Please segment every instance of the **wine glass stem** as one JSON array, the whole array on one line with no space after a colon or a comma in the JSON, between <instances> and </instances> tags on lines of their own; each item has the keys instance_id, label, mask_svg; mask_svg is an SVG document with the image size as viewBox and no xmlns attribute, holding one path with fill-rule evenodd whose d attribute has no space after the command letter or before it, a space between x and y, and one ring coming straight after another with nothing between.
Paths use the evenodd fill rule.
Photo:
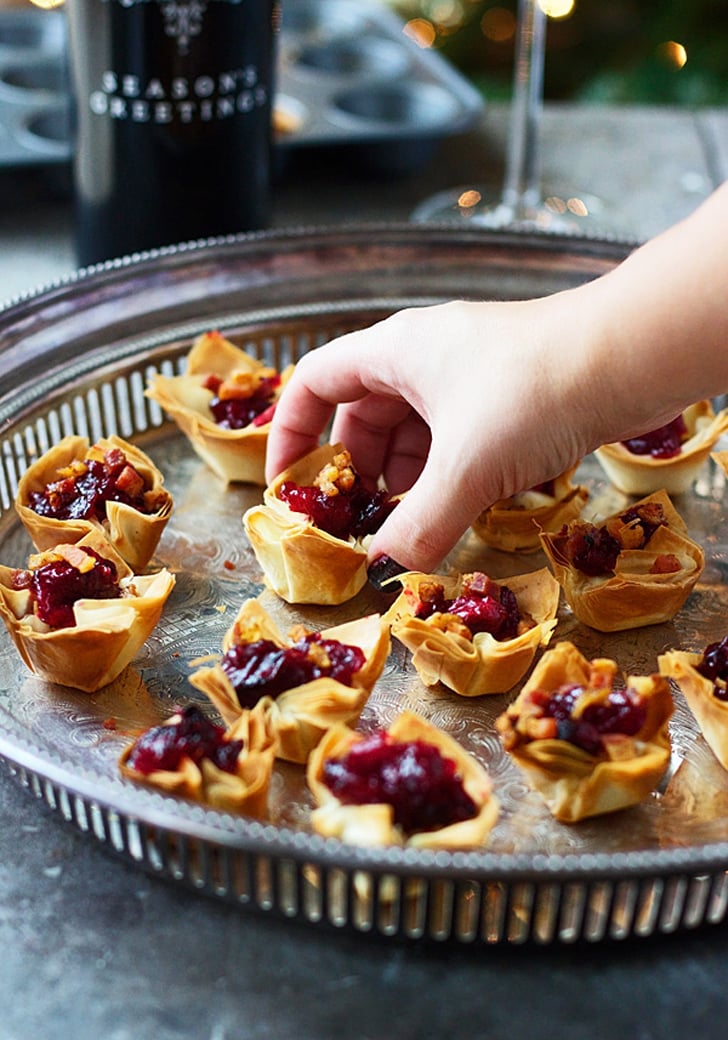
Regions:
<instances>
[{"instance_id":1,"label":"wine glass stem","mask_svg":"<svg viewBox=\"0 0 728 1040\"><path fill-rule=\"evenodd\" d=\"M517 37L514 64L512 110L510 117L503 190L503 203L515 212L521 212L538 205L541 199L540 130L543 102L544 63L547 18L538 0L519 0Z\"/></svg>"}]
</instances>

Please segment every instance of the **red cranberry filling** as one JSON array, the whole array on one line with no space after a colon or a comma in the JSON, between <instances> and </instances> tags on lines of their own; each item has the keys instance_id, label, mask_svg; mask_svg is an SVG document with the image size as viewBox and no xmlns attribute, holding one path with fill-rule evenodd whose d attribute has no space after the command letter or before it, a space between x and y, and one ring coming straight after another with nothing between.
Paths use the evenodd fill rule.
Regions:
<instances>
[{"instance_id":1,"label":"red cranberry filling","mask_svg":"<svg viewBox=\"0 0 728 1040\"><path fill-rule=\"evenodd\" d=\"M542 716L555 719L557 723L556 738L567 741L591 754L598 754L603 746L602 737L609 734L632 736L643 727L646 717L646 708L643 699L631 688L612 690L606 699L587 706L576 720L571 715L578 698L585 691L578 684L565 684L552 693L533 691L530 695L531 701L543 707Z\"/></svg>"},{"instance_id":2,"label":"red cranberry filling","mask_svg":"<svg viewBox=\"0 0 728 1040\"><path fill-rule=\"evenodd\" d=\"M243 740L226 740L224 728L209 721L195 705L189 705L179 713L179 718L172 723L152 727L139 737L131 751L126 764L145 776L157 770L174 771L178 768L183 757L189 758L198 765L204 757L212 762L218 769L230 773L235 771L237 760L243 746Z\"/></svg>"},{"instance_id":3,"label":"red cranberry filling","mask_svg":"<svg viewBox=\"0 0 728 1040\"><path fill-rule=\"evenodd\" d=\"M682 413L665 425L640 436L623 441L624 446L632 453L638 455L648 455L658 459L666 459L674 457L680 454L684 441L688 438L688 432Z\"/></svg>"},{"instance_id":4,"label":"red cranberry filling","mask_svg":"<svg viewBox=\"0 0 728 1040\"><path fill-rule=\"evenodd\" d=\"M335 537L345 539L349 537L360 538L377 531L396 504L384 490L370 492L362 484L358 475L351 489L332 495L313 485L300 486L292 482L283 482L278 493L280 498L287 503L292 510L309 516L315 526Z\"/></svg>"},{"instance_id":5,"label":"red cranberry filling","mask_svg":"<svg viewBox=\"0 0 728 1040\"><path fill-rule=\"evenodd\" d=\"M75 626L73 606L79 599L113 599L121 596L116 565L111 561L103 558L92 549L79 549L96 561L89 570L81 570L63 558L55 559L33 570L21 570L14 572L13 587L17 589L30 589L35 613L45 624L54 629Z\"/></svg>"},{"instance_id":6,"label":"red cranberry filling","mask_svg":"<svg viewBox=\"0 0 728 1040\"><path fill-rule=\"evenodd\" d=\"M203 385L215 395L208 403L216 424L225 429L238 430L252 424L256 426L263 425L271 420L275 409L274 396L280 384L280 374L262 379L253 393L248 396L233 396L221 398L217 395L223 380L216 376L209 376Z\"/></svg>"},{"instance_id":7,"label":"red cranberry filling","mask_svg":"<svg viewBox=\"0 0 728 1040\"><path fill-rule=\"evenodd\" d=\"M709 644L704 651L702 661L696 666L699 673L714 683L713 693L716 698L723 701L728 701L728 689L726 685L728 681L728 635L719 641ZM722 685L717 682L721 679Z\"/></svg>"},{"instance_id":8,"label":"red cranberry filling","mask_svg":"<svg viewBox=\"0 0 728 1040\"><path fill-rule=\"evenodd\" d=\"M465 790L454 761L443 756L438 748L421 740L406 742L395 741L386 732L379 732L355 744L341 759L331 759L325 762L323 777L325 784L342 803L355 805L385 803L393 807L395 821L406 834L437 829L474 817L478 808Z\"/></svg>"},{"instance_id":9,"label":"red cranberry filling","mask_svg":"<svg viewBox=\"0 0 728 1040\"><path fill-rule=\"evenodd\" d=\"M60 520L94 518L102 522L106 515L106 502L111 501L124 503L144 513L149 511L146 503L144 479L128 461L120 449L114 448L104 453L103 461L91 458L84 460L79 472L62 478L49 484L42 491L30 493L28 505L38 515Z\"/></svg>"},{"instance_id":10,"label":"red cranberry filling","mask_svg":"<svg viewBox=\"0 0 728 1040\"><path fill-rule=\"evenodd\" d=\"M589 577L598 577L614 572L616 562L622 547L618 541L603 527L579 522L570 532L564 547L564 552L570 564Z\"/></svg>"},{"instance_id":11,"label":"red cranberry filling","mask_svg":"<svg viewBox=\"0 0 728 1040\"><path fill-rule=\"evenodd\" d=\"M625 547L644 549L657 529L666 523L660 503L647 503L642 506L630 508L606 524L599 526L581 521L563 526L557 537L564 537L563 551L566 558L571 565L589 577L599 577L614 573L619 554ZM629 538L623 533L629 529ZM617 537L617 532L622 532L622 537Z\"/></svg>"},{"instance_id":12,"label":"red cranberry filling","mask_svg":"<svg viewBox=\"0 0 728 1040\"><path fill-rule=\"evenodd\" d=\"M354 675L365 664L365 656L361 648L322 638L317 632L298 640L293 646L281 648L271 640L266 639L233 645L223 656L221 666L234 688L242 708L251 708L264 696L276 697L286 690L294 688L321 677L328 676L350 687Z\"/></svg>"},{"instance_id":13,"label":"red cranberry filling","mask_svg":"<svg viewBox=\"0 0 728 1040\"><path fill-rule=\"evenodd\" d=\"M467 627L473 635L486 631L499 641L511 639L517 635L522 617L514 594L511 589L492 580L485 575L476 572L463 578L461 594L454 598L446 599L442 585L437 584L428 588L415 613L415 617L425 619L436 613L456 615Z\"/></svg>"}]
</instances>

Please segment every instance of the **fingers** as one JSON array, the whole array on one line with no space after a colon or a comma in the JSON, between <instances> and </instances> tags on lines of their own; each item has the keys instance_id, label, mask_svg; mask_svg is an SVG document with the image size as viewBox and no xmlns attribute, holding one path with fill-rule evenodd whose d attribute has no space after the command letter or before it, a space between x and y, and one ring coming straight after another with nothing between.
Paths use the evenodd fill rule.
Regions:
<instances>
[{"instance_id":1,"label":"fingers","mask_svg":"<svg viewBox=\"0 0 728 1040\"><path fill-rule=\"evenodd\" d=\"M291 463L316 447L325 428L339 402L354 401L366 395L369 390L362 384L356 365L344 366L340 359L343 355L342 343L347 337L323 346L306 355L298 361L292 378L283 391L274 415L268 437L266 459L266 479L268 483Z\"/></svg>"},{"instance_id":2,"label":"fingers","mask_svg":"<svg viewBox=\"0 0 728 1040\"><path fill-rule=\"evenodd\" d=\"M266 462L266 480L270 481L288 465L315 447L338 406L340 415L332 431L332 439L346 444L362 474L374 481L381 475L389 444L390 432L406 419L411 408L399 390L392 360L400 357L402 352L396 348L400 322L387 319L373 328L347 334L310 352L300 359L291 379L280 398L269 432Z\"/></svg>"},{"instance_id":3,"label":"fingers","mask_svg":"<svg viewBox=\"0 0 728 1040\"><path fill-rule=\"evenodd\" d=\"M369 558L372 562L382 556L389 557L404 568L429 572L436 570L480 512L481 504L476 490L467 484L449 480L440 461L431 456L420 476L372 539L369 550Z\"/></svg>"},{"instance_id":4,"label":"fingers","mask_svg":"<svg viewBox=\"0 0 728 1040\"><path fill-rule=\"evenodd\" d=\"M332 440L346 445L351 451L355 467L367 485L373 487L382 476L390 493L397 494L409 489L422 471L430 447L430 431L428 425L403 401L394 399L384 402L367 398L337 409L332 431Z\"/></svg>"}]
</instances>

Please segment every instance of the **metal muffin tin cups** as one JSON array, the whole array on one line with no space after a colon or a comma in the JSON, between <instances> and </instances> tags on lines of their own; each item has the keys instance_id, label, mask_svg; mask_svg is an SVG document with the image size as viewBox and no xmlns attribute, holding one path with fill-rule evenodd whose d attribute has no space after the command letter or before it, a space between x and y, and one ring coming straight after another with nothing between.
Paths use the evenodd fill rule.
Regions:
<instances>
[{"instance_id":1,"label":"metal muffin tin cups","mask_svg":"<svg viewBox=\"0 0 728 1040\"><path fill-rule=\"evenodd\" d=\"M468 129L483 109L482 96L436 52L420 47L404 33L402 20L374 0L285 0L278 43L278 77L274 116L279 169L283 169L294 151L336 149L344 159L376 172L405 173L418 169L442 137ZM61 11L25 10L0 11L0 166L69 164L72 152L65 14Z\"/></svg>"},{"instance_id":2,"label":"metal muffin tin cups","mask_svg":"<svg viewBox=\"0 0 728 1040\"><path fill-rule=\"evenodd\" d=\"M405 34L403 22L388 9L371 0L289 0L283 6L283 18L279 49L279 91L276 107L284 122L289 116L293 124L290 135L279 133L279 145L337 147L358 164L388 172L410 172L427 159L440 138L468 129L483 109L483 97L434 50L423 48Z\"/></svg>"},{"instance_id":3,"label":"metal muffin tin cups","mask_svg":"<svg viewBox=\"0 0 728 1040\"><path fill-rule=\"evenodd\" d=\"M68 87L66 67L66 42L65 19L62 13L36 10L0 11L0 166L66 163L70 157Z\"/></svg>"}]
</instances>

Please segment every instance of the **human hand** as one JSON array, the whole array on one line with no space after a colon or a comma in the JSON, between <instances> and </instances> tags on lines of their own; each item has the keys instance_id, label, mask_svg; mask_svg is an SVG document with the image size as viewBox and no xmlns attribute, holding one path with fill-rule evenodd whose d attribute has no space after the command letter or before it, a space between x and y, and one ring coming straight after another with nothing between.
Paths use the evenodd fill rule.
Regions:
<instances>
[{"instance_id":1,"label":"human hand","mask_svg":"<svg viewBox=\"0 0 728 1040\"><path fill-rule=\"evenodd\" d=\"M728 181L690 217L639 248L607 274L575 288L534 300L490 303L458 302L401 311L368 329L348 334L303 357L278 404L269 435L266 475L269 481L294 460L314 448L334 412L331 438L350 450L355 467L369 483L382 478L391 492L408 491L370 542L369 559L387 556L406 568L434 570L484 507L554 477L599 445L654 430L694 401L728 392L728 310L724 304L728 261L723 239L728 210Z\"/></svg>"},{"instance_id":2,"label":"human hand","mask_svg":"<svg viewBox=\"0 0 728 1040\"><path fill-rule=\"evenodd\" d=\"M410 569L433 570L483 509L496 500L551 478L580 459L591 429L560 421L563 415L589 414L569 375L573 369L558 356L561 337L553 327L559 308L549 300L510 303L452 303L402 311L368 329L348 334L303 356L278 405L268 439L267 480L316 446L329 420L334 416L330 439L346 446L361 477L371 485L382 478L391 493L408 492L370 543L370 561L384 554Z\"/></svg>"}]
</instances>

